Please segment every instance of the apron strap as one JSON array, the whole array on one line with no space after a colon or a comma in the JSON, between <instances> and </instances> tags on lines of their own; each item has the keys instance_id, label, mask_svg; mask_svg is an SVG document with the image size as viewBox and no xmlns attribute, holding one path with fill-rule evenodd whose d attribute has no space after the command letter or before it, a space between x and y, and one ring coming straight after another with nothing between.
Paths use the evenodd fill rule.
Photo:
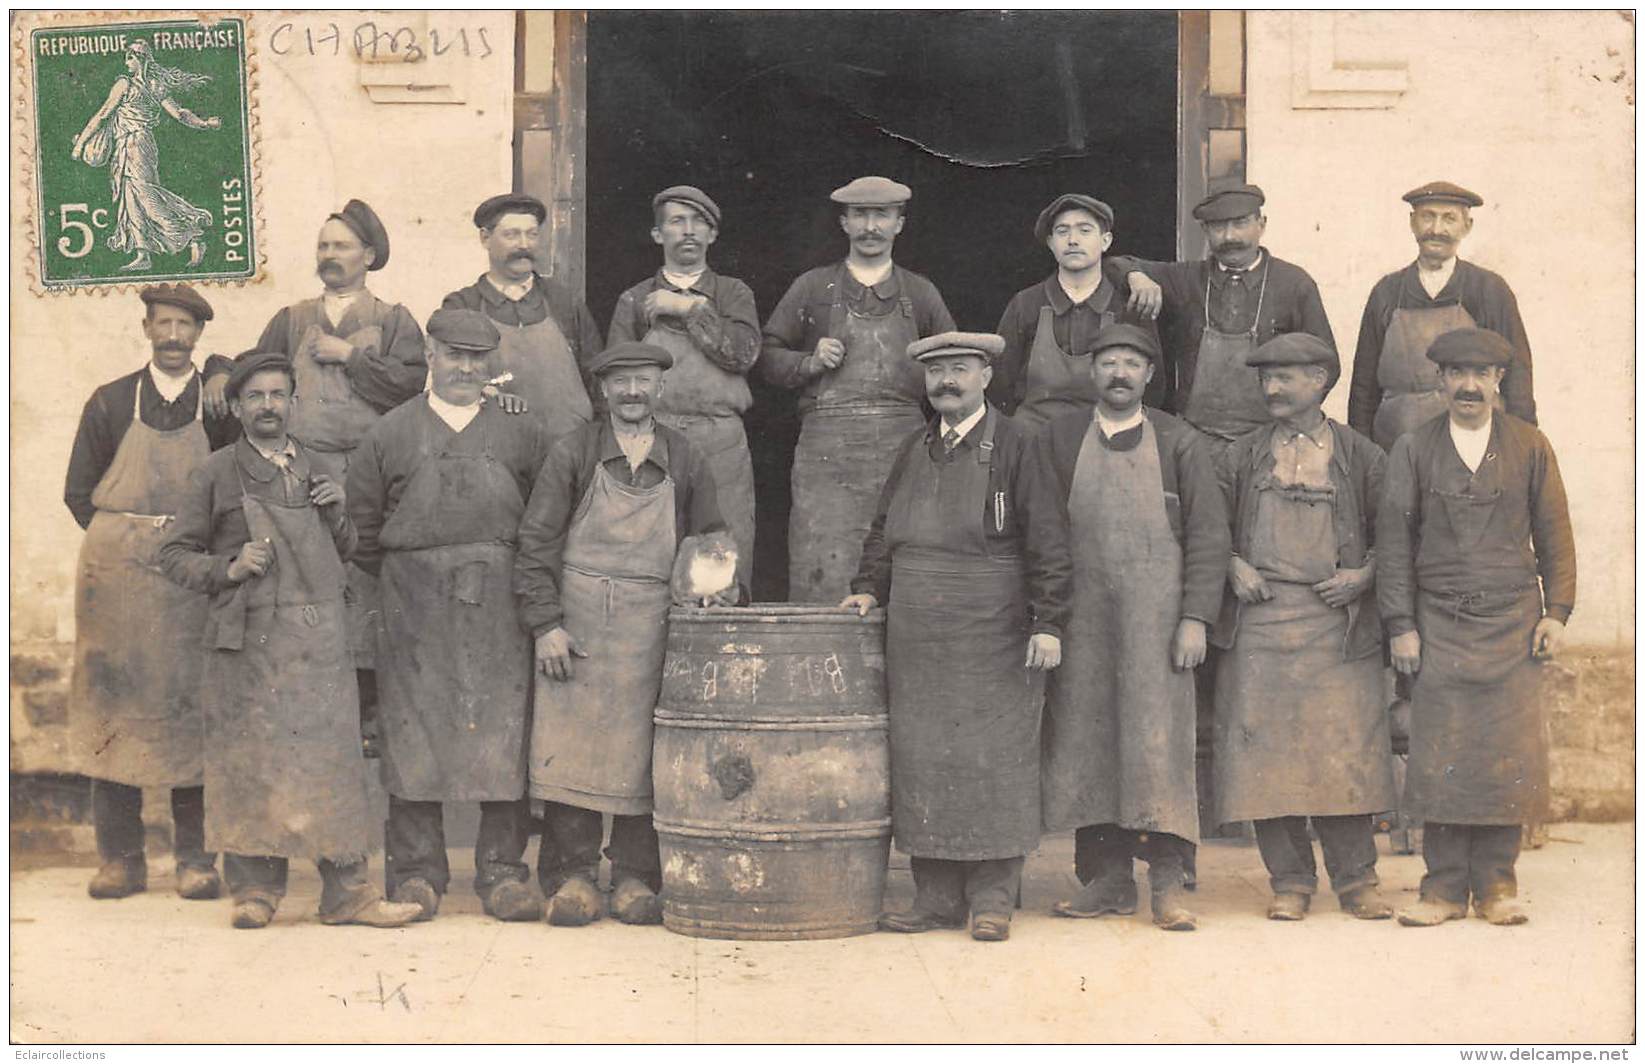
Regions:
<instances>
[{"instance_id":1,"label":"apron strap","mask_svg":"<svg viewBox=\"0 0 1645 1064\"><path fill-rule=\"evenodd\" d=\"M983 423L983 433L977 447L977 456L978 464L985 466L991 466L993 458L997 412L985 403L985 413Z\"/></svg>"}]
</instances>

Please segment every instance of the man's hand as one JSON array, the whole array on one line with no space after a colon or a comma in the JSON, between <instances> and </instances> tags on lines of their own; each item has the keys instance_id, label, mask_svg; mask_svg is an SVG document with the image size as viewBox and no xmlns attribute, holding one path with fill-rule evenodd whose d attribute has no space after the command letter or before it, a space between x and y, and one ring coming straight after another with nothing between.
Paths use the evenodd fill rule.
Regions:
<instances>
[{"instance_id":1,"label":"man's hand","mask_svg":"<svg viewBox=\"0 0 1645 1064\"><path fill-rule=\"evenodd\" d=\"M1173 666L1180 671L1185 671L1196 667L1203 663L1207 654L1207 644L1206 627L1203 621L1185 617L1180 620L1173 641Z\"/></svg>"},{"instance_id":2,"label":"man's hand","mask_svg":"<svg viewBox=\"0 0 1645 1064\"><path fill-rule=\"evenodd\" d=\"M819 340L813 356L818 364L826 371L832 371L838 368L843 362L846 356L845 346L841 340L831 337L825 337Z\"/></svg>"},{"instance_id":3,"label":"man's hand","mask_svg":"<svg viewBox=\"0 0 1645 1064\"><path fill-rule=\"evenodd\" d=\"M1547 660L1553 657L1562 641L1565 630L1564 623L1551 617L1546 616L1537 622L1532 637L1532 656L1539 660Z\"/></svg>"},{"instance_id":4,"label":"man's hand","mask_svg":"<svg viewBox=\"0 0 1645 1064\"><path fill-rule=\"evenodd\" d=\"M1404 675L1413 676L1420 670L1421 644L1419 633L1414 630L1394 636L1390 639L1390 653L1393 665L1397 672Z\"/></svg>"},{"instance_id":5,"label":"man's hand","mask_svg":"<svg viewBox=\"0 0 1645 1064\"><path fill-rule=\"evenodd\" d=\"M344 505L345 499L344 488L328 474L316 473L311 476L310 500L317 508L328 509Z\"/></svg>"},{"instance_id":6,"label":"man's hand","mask_svg":"<svg viewBox=\"0 0 1645 1064\"><path fill-rule=\"evenodd\" d=\"M535 657L538 670L553 680L570 680L573 674L572 659L589 657L575 639L562 627L557 627L535 638Z\"/></svg>"},{"instance_id":7,"label":"man's hand","mask_svg":"<svg viewBox=\"0 0 1645 1064\"><path fill-rule=\"evenodd\" d=\"M1374 574L1371 565L1355 569L1338 569L1332 577L1311 586L1331 608L1344 608L1363 594L1372 581Z\"/></svg>"},{"instance_id":8,"label":"man's hand","mask_svg":"<svg viewBox=\"0 0 1645 1064\"><path fill-rule=\"evenodd\" d=\"M659 316L686 317L703 297L656 288L643 299L642 308L648 322L652 321Z\"/></svg>"},{"instance_id":9,"label":"man's hand","mask_svg":"<svg viewBox=\"0 0 1645 1064\"><path fill-rule=\"evenodd\" d=\"M1061 643L1059 637L1045 633L1035 633L1029 640L1025 662L1025 668L1047 671L1057 668L1061 661Z\"/></svg>"},{"instance_id":10,"label":"man's hand","mask_svg":"<svg viewBox=\"0 0 1645 1064\"><path fill-rule=\"evenodd\" d=\"M839 607L855 609L860 616L864 616L878 605L876 597L868 593L850 594L839 603Z\"/></svg>"},{"instance_id":11,"label":"man's hand","mask_svg":"<svg viewBox=\"0 0 1645 1064\"><path fill-rule=\"evenodd\" d=\"M237 584L245 581L254 576L261 576L266 573L273 561L273 549L268 539L247 541L229 565L227 576L230 581Z\"/></svg>"},{"instance_id":12,"label":"man's hand","mask_svg":"<svg viewBox=\"0 0 1645 1064\"><path fill-rule=\"evenodd\" d=\"M528 413L528 403L523 397L510 393L502 392L492 385L487 385L482 390L482 402L492 400L496 402L498 409L507 414L516 415Z\"/></svg>"},{"instance_id":13,"label":"man's hand","mask_svg":"<svg viewBox=\"0 0 1645 1064\"><path fill-rule=\"evenodd\" d=\"M339 364L347 361L353 354L353 345L341 338L322 333L316 333L308 345L308 353L315 362L323 364Z\"/></svg>"},{"instance_id":14,"label":"man's hand","mask_svg":"<svg viewBox=\"0 0 1645 1064\"><path fill-rule=\"evenodd\" d=\"M1228 580L1238 600L1245 603L1263 602L1272 599L1273 594L1265 579L1256 568L1237 555L1231 555L1228 569Z\"/></svg>"},{"instance_id":15,"label":"man's hand","mask_svg":"<svg viewBox=\"0 0 1645 1064\"><path fill-rule=\"evenodd\" d=\"M218 372L204 378L202 394L202 400L207 415L216 418L228 417L230 411L226 394L226 388L229 377L227 373Z\"/></svg>"},{"instance_id":16,"label":"man's hand","mask_svg":"<svg viewBox=\"0 0 1645 1064\"><path fill-rule=\"evenodd\" d=\"M1163 289L1142 271L1133 271L1127 275L1126 282L1131 294L1127 304L1128 309L1151 320L1158 318L1163 306Z\"/></svg>"}]
</instances>

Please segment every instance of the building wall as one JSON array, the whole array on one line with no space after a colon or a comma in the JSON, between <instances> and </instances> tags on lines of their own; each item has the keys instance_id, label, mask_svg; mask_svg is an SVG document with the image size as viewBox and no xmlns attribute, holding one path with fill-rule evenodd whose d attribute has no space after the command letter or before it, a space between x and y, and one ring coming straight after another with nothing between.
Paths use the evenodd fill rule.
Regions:
<instances>
[{"instance_id":1,"label":"building wall","mask_svg":"<svg viewBox=\"0 0 1645 1064\"><path fill-rule=\"evenodd\" d=\"M1569 634L1572 643L1612 646L1633 643L1634 477L1634 26L1627 12L1386 12L1352 13L1258 12L1247 15L1249 178L1267 191L1268 247L1307 269L1318 282L1347 370L1366 298L1377 278L1412 261L1416 253L1400 194L1430 179L1450 180L1479 192L1485 200L1461 256L1502 274L1515 290L1532 344L1540 425L1556 448L1569 493L1579 559L1579 592ZM1328 413L1345 415L1346 383L1327 402Z\"/></svg>"}]
</instances>

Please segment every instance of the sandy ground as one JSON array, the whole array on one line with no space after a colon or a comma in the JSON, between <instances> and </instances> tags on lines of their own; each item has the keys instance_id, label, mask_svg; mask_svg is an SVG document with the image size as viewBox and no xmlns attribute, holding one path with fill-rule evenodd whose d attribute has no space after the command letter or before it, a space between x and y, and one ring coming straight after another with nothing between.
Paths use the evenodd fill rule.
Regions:
<instances>
[{"instance_id":1,"label":"sandy ground","mask_svg":"<svg viewBox=\"0 0 1645 1064\"><path fill-rule=\"evenodd\" d=\"M1073 922L1048 916L1049 905L1073 889L1070 837L1049 838L1028 865L1023 904L1008 943L987 945L951 931L789 943L699 940L606 920L583 930L497 923L485 917L470 890L471 855L453 850L454 889L435 922L392 931L325 927L315 920L318 876L294 861L292 889L273 927L254 933L229 928L229 902L184 902L174 894L169 858L153 862L150 892L117 902L92 902L84 892L90 869L53 867L14 871L11 883L11 1039L23 1043L152 1042L513 1042L995 1041L1066 1042L1607 1042L1631 1040L1634 1022L1634 826L1560 824L1545 847L1521 856L1519 882L1533 921L1520 928L1494 928L1475 918L1427 930L1349 919L1325 893L1303 924L1266 921L1267 881L1254 847L1221 843L1201 848L1197 933L1162 933L1145 916ZM1421 858L1384 856L1379 867L1387 890L1400 902L1414 900ZM887 906L904 906L913 892L904 861L895 862Z\"/></svg>"}]
</instances>

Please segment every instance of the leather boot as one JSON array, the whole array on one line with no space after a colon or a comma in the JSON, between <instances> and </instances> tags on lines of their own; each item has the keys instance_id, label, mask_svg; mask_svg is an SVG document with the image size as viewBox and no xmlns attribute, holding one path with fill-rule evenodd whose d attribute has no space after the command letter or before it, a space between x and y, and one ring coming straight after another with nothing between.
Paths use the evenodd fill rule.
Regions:
<instances>
[{"instance_id":1,"label":"leather boot","mask_svg":"<svg viewBox=\"0 0 1645 1064\"><path fill-rule=\"evenodd\" d=\"M394 889L391 900L395 903L404 904L416 904L420 910L413 922L431 921L438 912L441 896L428 881L419 877L414 877L403 882Z\"/></svg>"},{"instance_id":2,"label":"leather boot","mask_svg":"<svg viewBox=\"0 0 1645 1064\"><path fill-rule=\"evenodd\" d=\"M1413 906L1399 911L1397 915L1398 921L1403 926L1420 927L1435 926L1451 920L1462 920L1467 914L1466 903L1446 901L1442 899L1430 897L1423 897Z\"/></svg>"},{"instance_id":3,"label":"leather boot","mask_svg":"<svg viewBox=\"0 0 1645 1064\"><path fill-rule=\"evenodd\" d=\"M1358 919L1369 920L1390 919L1394 911L1392 904L1382 895L1376 885L1368 885L1347 892L1339 896L1339 904L1342 910Z\"/></svg>"},{"instance_id":4,"label":"leather boot","mask_svg":"<svg viewBox=\"0 0 1645 1064\"><path fill-rule=\"evenodd\" d=\"M483 898L483 907L488 915L506 922L536 921L543 918L544 900L539 890L532 883L513 880L506 880L495 885Z\"/></svg>"},{"instance_id":5,"label":"leather boot","mask_svg":"<svg viewBox=\"0 0 1645 1064\"><path fill-rule=\"evenodd\" d=\"M215 868L178 867L177 872L177 893L183 898L189 900L210 900L218 898L221 893L221 880Z\"/></svg>"},{"instance_id":6,"label":"leather boot","mask_svg":"<svg viewBox=\"0 0 1645 1064\"><path fill-rule=\"evenodd\" d=\"M1180 886L1151 892L1152 922L1164 930L1173 931L1192 931L1197 929L1197 918L1186 906L1186 889Z\"/></svg>"},{"instance_id":7,"label":"leather boot","mask_svg":"<svg viewBox=\"0 0 1645 1064\"><path fill-rule=\"evenodd\" d=\"M1304 920L1311 904L1311 896L1298 892L1282 892L1275 895L1269 906L1267 915L1270 920L1295 922Z\"/></svg>"},{"instance_id":8,"label":"leather boot","mask_svg":"<svg viewBox=\"0 0 1645 1064\"><path fill-rule=\"evenodd\" d=\"M88 894L95 899L117 899L145 891L147 879L145 858L141 855L131 856L104 863L88 886Z\"/></svg>"},{"instance_id":9,"label":"leather boot","mask_svg":"<svg viewBox=\"0 0 1645 1064\"><path fill-rule=\"evenodd\" d=\"M1476 898L1474 904L1476 913L1493 925L1504 926L1513 926L1527 923L1529 918L1527 913L1514 897L1506 895L1497 895L1483 900Z\"/></svg>"},{"instance_id":10,"label":"leather boot","mask_svg":"<svg viewBox=\"0 0 1645 1064\"><path fill-rule=\"evenodd\" d=\"M1128 872L1123 878L1107 879L1097 878L1088 883L1071 900L1055 902L1052 911L1054 915L1073 918L1093 918L1108 914L1131 915L1137 911L1138 895L1135 881Z\"/></svg>"},{"instance_id":11,"label":"leather boot","mask_svg":"<svg viewBox=\"0 0 1645 1064\"><path fill-rule=\"evenodd\" d=\"M261 929L268 926L275 914L275 905L266 899L258 898L251 898L235 901L231 917L231 925L237 929Z\"/></svg>"},{"instance_id":12,"label":"leather boot","mask_svg":"<svg viewBox=\"0 0 1645 1064\"><path fill-rule=\"evenodd\" d=\"M602 900L599 890L592 880L580 874L575 874L566 879L549 900L547 907L547 920L552 925L569 927L584 926L597 920L601 917Z\"/></svg>"}]
</instances>

